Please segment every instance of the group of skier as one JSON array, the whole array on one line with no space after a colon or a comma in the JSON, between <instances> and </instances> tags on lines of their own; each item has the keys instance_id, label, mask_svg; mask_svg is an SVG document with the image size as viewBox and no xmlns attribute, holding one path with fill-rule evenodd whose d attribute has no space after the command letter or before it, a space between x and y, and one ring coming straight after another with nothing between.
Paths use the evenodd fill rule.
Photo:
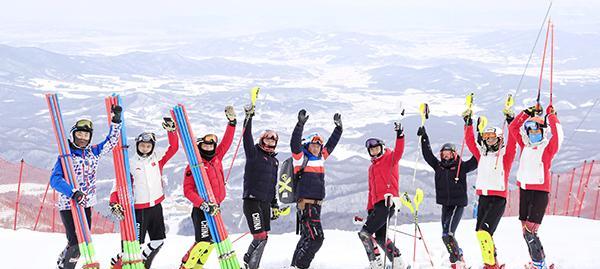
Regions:
<instances>
[{"instance_id":1,"label":"group of skier","mask_svg":"<svg viewBox=\"0 0 600 269\"><path fill-rule=\"evenodd\" d=\"M523 233L531 258L530 268L547 268L544 251L537 232L547 207L552 160L560 146L563 134L553 106L547 106L545 118L540 116L543 112L539 104L524 110L516 116L509 110L503 111L508 125L506 140L502 128L495 127L477 130L477 138L473 130L473 112L469 109L463 114L465 143L473 156L468 160L463 160L454 144L446 143L439 149L439 159L431 147L428 133L423 126L418 129L423 158L433 168L437 203L442 206L442 240L448 251L451 268L467 268L455 234L467 202L467 174L477 169L476 191L479 196L476 231L481 244L484 268L504 268L496 259L496 251L492 237L504 212L508 190L508 178L518 145L521 149L520 163L516 178L520 191L520 205L519 218L522 223ZM327 142L318 132L303 136L304 128L309 118L305 109L298 111L297 122L291 136L290 146L295 177L294 199L298 213L297 226L300 237L291 261L292 268L308 268L325 240L321 221L321 210L325 196L325 162L334 150L342 135L342 116L336 113L333 117L335 127ZM255 142L252 132L252 122L256 109L251 105L244 107L245 115L242 138L246 160L243 179L243 212L253 238L243 258L245 268L258 269L267 243L270 223L281 215L277 194L279 163L277 157L278 133L272 130L262 131ZM388 238L388 222L399 206L391 203L389 197L399 197L399 162L404 154L405 136L401 123L394 123L396 138L394 149L387 148L383 140L376 138L366 139L365 146L372 162L368 170L368 183L367 218L358 235L366 251L372 269L382 268L386 257L394 269L408 268L396 244ZM165 226L161 203L165 198L163 176L163 168L179 149L175 123L169 118L164 118L163 127L167 132L169 147L164 153L156 149L156 134L144 131L135 140L135 156L130 159L137 233L142 249L142 257L146 268L150 268L153 259L164 244ZM91 223L90 208L96 204L96 174L99 159L115 147L120 135L121 107L117 106L112 109L112 124L108 135L101 144L91 145L93 126L90 120L84 119L77 121L70 131L70 144L76 176L76 188L71 188L64 178L60 160L53 168L50 185L62 194L59 203L60 216L65 227L68 244L58 259L57 268L75 268L79 254L69 202L73 199L85 208L89 226ZM205 214L216 216L226 195L226 179L223 172L222 160L232 144L237 121L233 107L227 105L225 112L227 122L225 133L221 139L215 134L206 134L196 141L203 167L210 181L215 201L206 201L199 196L189 164L183 174L183 192L193 206L191 217L195 233L195 241L182 259L180 268L203 268L213 248L213 242ZM110 195L110 208L115 217L122 220L124 211L115 189ZM112 261L112 268L122 268L121 256L117 255ZM378 251L377 244L384 252L383 259ZM144 244L147 233L151 241Z\"/></svg>"}]
</instances>

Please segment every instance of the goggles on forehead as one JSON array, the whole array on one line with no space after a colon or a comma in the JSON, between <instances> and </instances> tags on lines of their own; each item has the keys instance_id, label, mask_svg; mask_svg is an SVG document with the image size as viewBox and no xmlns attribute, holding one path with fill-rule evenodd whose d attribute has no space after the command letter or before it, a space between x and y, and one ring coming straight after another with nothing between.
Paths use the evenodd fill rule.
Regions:
<instances>
[{"instance_id":1,"label":"goggles on forehead","mask_svg":"<svg viewBox=\"0 0 600 269\"><path fill-rule=\"evenodd\" d=\"M375 138L371 138L367 140L366 139L365 146L367 148L371 148L379 146L383 144L381 140Z\"/></svg>"},{"instance_id":2,"label":"goggles on forehead","mask_svg":"<svg viewBox=\"0 0 600 269\"><path fill-rule=\"evenodd\" d=\"M314 143L316 144L323 145L323 138L319 135L315 133L308 136L304 139L304 143Z\"/></svg>"},{"instance_id":3,"label":"goggles on forehead","mask_svg":"<svg viewBox=\"0 0 600 269\"><path fill-rule=\"evenodd\" d=\"M153 133L145 132L141 134L136 138L136 142L154 142L156 141L155 134Z\"/></svg>"},{"instance_id":4,"label":"goggles on forehead","mask_svg":"<svg viewBox=\"0 0 600 269\"><path fill-rule=\"evenodd\" d=\"M93 125L91 120L85 119L81 119L76 122L75 127L78 129L93 129Z\"/></svg>"},{"instance_id":5,"label":"goggles on forehead","mask_svg":"<svg viewBox=\"0 0 600 269\"><path fill-rule=\"evenodd\" d=\"M199 143L214 144L218 143L218 137L214 134L208 134L203 137L199 139L198 140L197 142Z\"/></svg>"}]
</instances>

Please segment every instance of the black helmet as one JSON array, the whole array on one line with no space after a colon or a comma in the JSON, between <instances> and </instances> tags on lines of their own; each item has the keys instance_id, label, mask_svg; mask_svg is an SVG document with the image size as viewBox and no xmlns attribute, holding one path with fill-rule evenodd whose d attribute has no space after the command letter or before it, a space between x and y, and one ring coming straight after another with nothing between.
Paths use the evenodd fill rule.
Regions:
<instances>
[{"instance_id":1,"label":"black helmet","mask_svg":"<svg viewBox=\"0 0 600 269\"><path fill-rule=\"evenodd\" d=\"M384 141L378 138L370 138L365 141L365 147L366 147L369 154L372 158L376 158L381 156L384 152L384 148L385 144ZM380 147L380 152L375 156L371 155L369 148Z\"/></svg>"}]
</instances>

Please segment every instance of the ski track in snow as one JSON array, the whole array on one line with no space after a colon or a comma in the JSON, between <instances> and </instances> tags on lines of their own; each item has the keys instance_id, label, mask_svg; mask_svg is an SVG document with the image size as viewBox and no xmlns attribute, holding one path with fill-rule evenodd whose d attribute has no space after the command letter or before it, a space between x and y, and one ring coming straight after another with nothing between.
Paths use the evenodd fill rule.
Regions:
<instances>
[{"instance_id":1,"label":"ski track in snow","mask_svg":"<svg viewBox=\"0 0 600 269\"><path fill-rule=\"evenodd\" d=\"M554 262L557 268L597 268L600 260L596 253L600 246L600 221L567 217L547 216L544 220L539 233L549 261ZM14 231L0 228L3 245L10 246L3 249L3 268L9 269L24 268L53 268L56 258L66 243L65 235L20 230ZM337 268L360 269L367 268L367 257L355 231L326 230L323 248L317 254L311 268L330 269ZM506 263L506 269L521 268L529 259L528 251L522 236L520 223L516 217L502 218L494 237L497 245L499 261ZM288 268L297 241L299 237L292 233L270 236L262 261L262 269ZM194 237L169 234L164 246L153 263L153 268L158 269L177 268L181 258L192 243ZM465 254L466 261L475 268L481 268L482 264L479 246L473 229L475 220L463 220L457 232L457 239ZM437 223L423 223L421 227L437 268L449 268L446 251L441 240L441 225ZM103 268L108 268L111 255L114 255L119 248L119 235L115 234L93 235L97 258ZM412 261L413 240L404 235L398 234L396 239L404 259L408 262ZM431 268L420 240L417 244L417 268ZM233 245L240 260L251 240L251 236L246 236ZM214 252L205 268L219 268ZM33 244L44 249L35 253L35 259L28 250ZM398 228L406 232L412 233L414 225L403 225ZM229 239L235 240L240 234L232 234Z\"/></svg>"}]
</instances>

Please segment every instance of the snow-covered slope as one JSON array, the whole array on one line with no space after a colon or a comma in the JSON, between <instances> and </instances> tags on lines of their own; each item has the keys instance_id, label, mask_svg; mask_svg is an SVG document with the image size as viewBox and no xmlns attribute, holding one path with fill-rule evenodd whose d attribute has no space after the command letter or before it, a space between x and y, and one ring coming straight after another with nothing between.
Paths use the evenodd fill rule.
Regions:
<instances>
[{"instance_id":1,"label":"snow-covered slope","mask_svg":"<svg viewBox=\"0 0 600 269\"><path fill-rule=\"evenodd\" d=\"M539 232L548 260L555 263L558 268L597 269L600 261L597 251L600 247L600 221L565 217L547 216ZM67 242L63 234L51 234L20 230L16 231L1 229L0 234L4 246L3 251L2 268L8 269L27 268L53 268L57 256ZM326 230L324 245L312 264L312 268L327 269L361 269L367 267L367 258L355 232L335 230ZM518 219L511 217L502 219L494 237L498 248L498 259L506 264L507 269L522 268L529 258L527 248L523 239ZM271 235L263 258L261 269L288 268L298 236L291 233ZM181 258L193 241L193 237L169 234L166 243L154 262L154 269L172 269L178 266ZM475 224L473 220L462 220L457 233L457 239L465 254L466 261L475 268L480 268L482 264L479 247L473 228ZM437 268L448 268L447 253L441 241L441 227L439 223L423 223L421 227ZM105 269L109 264L110 257L119 249L119 237L116 233L93 236L98 259ZM396 238L402 254L407 261L412 261L413 240L399 233ZM418 241L417 264L422 268L431 268L421 243ZM242 256L251 240L250 236L246 236L234 244L238 257ZM219 268L214 252L206 268ZM402 231L413 232L413 226L409 224L397 227ZM235 239L240 235L234 234L229 237ZM32 254L32 248L38 249Z\"/></svg>"}]
</instances>

